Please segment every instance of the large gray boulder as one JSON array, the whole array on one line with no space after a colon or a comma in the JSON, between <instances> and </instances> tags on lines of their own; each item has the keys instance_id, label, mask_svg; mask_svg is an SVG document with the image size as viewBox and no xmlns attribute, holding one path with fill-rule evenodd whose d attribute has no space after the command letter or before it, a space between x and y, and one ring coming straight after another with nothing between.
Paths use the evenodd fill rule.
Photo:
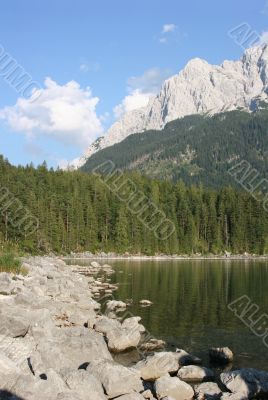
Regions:
<instances>
[{"instance_id":1,"label":"large gray boulder","mask_svg":"<svg viewBox=\"0 0 268 400\"><path fill-rule=\"evenodd\" d=\"M80 369L82 370L77 370L69 372L65 377L65 381L69 389L79 394L80 398L84 400L88 400L89 394L92 399L97 400L106 400L101 382L93 375L87 371Z\"/></svg>"},{"instance_id":2,"label":"large gray boulder","mask_svg":"<svg viewBox=\"0 0 268 400\"><path fill-rule=\"evenodd\" d=\"M165 375L155 381L155 390L158 400L162 400L165 397L171 398L175 400L191 400L194 396L194 392L191 386L185 382L181 381L178 377L170 377L169 375Z\"/></svg>"},{"instance_id":3,"label":"large gray boulder","mask_svg":"<svg viewBox=\"0 0 268 400\"><path fill-rule=\"evenodd\" d=\"M176 353L168 352L160 352L146 358L146 359L142 360L136 364L134 368L138 370L144 380L153 381L168 373L174 373L178 371L179 365L177 360Z\"/></svg>"},{"instance_id":4,"label":"large gray boulder","mask_svg":"<svg viewBox=\"0 0 268 400\"><path fill-rule=\"evenodd\" d=\"M121 395L128 394L135 392L139 392L143 391L143 385L138 371L132 368L128 368L116 363L116 362L107 360L105 361L97 361L91 362L87 368L87 371L95 376L102 384L108 397L108 398L112 398L117 397Z\"/></svg>"},{"instance_id":5,"label":"large gray boulder","mask_svg":"<svg viewBox=\"0 0 268 400\"><path fill-rule=\"evenodd\" d=\"M134 348L137 347L141 339L141 335L139 331L137 330L131 330L120 327L119 329L115 329L110 331L106 333L107 342L109 350L113 352L122 352L128 349Z\"/></svg>"},{"instance_id":6,"label":"large gray boulder","mask_svg":"<svg viewBox=\"0 0 268 400\"><path fill-rule=\"evenodd\" d=\"M10 390L15 384L22 372L15 362L13 361L3 353L1 351L0 356L0 389L5 390Z\"/></svg>"},{"instance_id":7,"label":"large gray boulder","mask_svg":"<svg viewBox=\"0 0 268 400\"><path fill-rule=\"evenodd\" d=\"M193 365L188 365L190 366L185 366L181 368L178 372L177 376L182 380L186 381L187 382L195 382L202 381L215 378L214 377L214 372L210 369L204 367Z\"/></svg>"},{"instance_id":8,"label":"large gray boulder","mask_svg":"<svg viewBox=\"0 0 268 400\"><path fill-rule=\"evenodd\" d=\"M233 393L241 396L250 399L258 395L262 395L263 396L268 395L268 373L263 371L258 370L249 368L228 372L222 373L220 376L222 383Z\"/></svg>"},{"instance_id":9,"label":"large gray boulder","mask_svg":"<svg viewBox=\"0 0 268 400\"><path fill-rule=\"evenodd\" d=\"M45 373L48 368L54 368L57 372L67 368L76 369L94 360L105 359L111 360L112 358L104 339L101 335L89 329L83 328L74 328L70 327L65 329L58 329L58 336L49 337L40 339L36 349L42 362L44 370L42 373Z\"/></svg>"},{"instance_id":10,"label":"large gray boulder","mask_svg":"<svg viewBox=\"0 0 268 400\"><path fill-rule=\"evenodd\" d=\"M141 317L131 317L125 319L122 324L122 328L133 332L137 331L141 333L143 333L147 330L145 328L141 323L140 325Z\"/></svg>"},{"instance_id":11,"label":"large gray boulder","mask_svg":"<svg viewBox=\"0 0 268 400\"><path fill-rule=\"evenodd\" d=\"M217 400L221 398L222 392L217 383L213 382L204 382L197 386L195 386L194 391L195 391L197 400Z\"/></svg>"},{"instance_id":12,"label":"large gray boulder","mask_svg":"<svg viewBox=\"0 0 268 400\"><path fill-rule=\"evenodd\" d=\"M35 399L44 400L50 399L55 400L58 394L67 390L67 386L59 375L53 370L49 370L46 376L46 380L41 379L37 378L32 375L20 375L12 387L8 390L21 399L28 400L37 400Z\"/></svg>"},{"instance_id":13,"label":"large gray boulder","mask_svg":"<svg viewBox=\"0 0 268 400\"><path fill-rule=\"evenodd\" d=\"M111 331L114 330L119 329L121 328L121 324L118 320L109 318L106 316L100 316L102 317L98 317L96 321L95 320L94 328L96 332L102 333L105 335Z\"/></svg>"},{"instance_id":14,"label":"large gray boulder","mask_svg":"<svg viewBox=\"0 0 268 400\"><path fill-rule=\"evenodd\" d=\"M143 326L139 324L140 318L138 317L134 317L126 319L122 324L117 320L106 317L108 316L104 316L97 319L95 323L94 328L97 332L103 333L106 337L109 350L113 352L122 352L128 349L134 348L138 346L141 339L141 334L144 330Z\"/></svg>"}]
</instances>

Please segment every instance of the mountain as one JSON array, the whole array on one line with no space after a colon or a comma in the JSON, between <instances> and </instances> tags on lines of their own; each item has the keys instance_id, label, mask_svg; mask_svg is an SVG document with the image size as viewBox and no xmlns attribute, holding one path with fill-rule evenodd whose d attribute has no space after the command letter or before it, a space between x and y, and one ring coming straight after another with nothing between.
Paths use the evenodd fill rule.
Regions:
<instances>
[{"instance_id":1,"label":"mountain","mask_svg":"<svg viewBox=\"0 0 268 400\"><path fill-rule=\"evenodd\" d=\"M101 150L91 156L82 168L83 171L90 172L107 160L111 160L117 168L124 170L136 170L153 178L168 179L175 181L181 179L188 184L202 183L207 186L218 188L226 185L239 186L235 180L230 177L228 170L233 166L244 160L248 163L251 169L255 168L259 179L268 178L268 109L267 104L259 102L259 110L250 113L243 111L232 111L221 113L212 116L192 115L168 123L161 132L152 130L131 135L121 142Z\"/></svg>"},{"instance_id":2,"label":"mountain","mask_svg":"<svg viewBox=\"0 0 268 400\"><path fill-rule=\"evenodd\" d=\"M176 119L195 114L207 114L212 115L226 111L241 109L251 111L255 109L257 101L268 101L268 47L267 45L253 47L246 50L240 61L224 61L222 65L211 65L204 60L197 58L191 60L181 72L165 81L160 91L156 96L151 98L147 106L127 113L109 129L107 133L92 144L78 162L77 167L84 165L87 159L100 150L120 142L133 133L155 130L162 130L166 124Z\"/></svg>"}]
</instances>

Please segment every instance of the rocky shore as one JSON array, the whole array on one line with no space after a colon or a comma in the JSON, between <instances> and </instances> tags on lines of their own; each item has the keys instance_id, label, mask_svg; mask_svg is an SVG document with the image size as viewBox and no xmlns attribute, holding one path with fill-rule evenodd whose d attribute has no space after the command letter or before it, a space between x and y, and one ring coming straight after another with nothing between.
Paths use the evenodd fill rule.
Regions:
<instances>
[{"instance_id":1,"label":"rocky shore","mask_svg":"<svg viewBox=\"0 0 268 400\"><path fill-rule=\"evenodd\" d=\"M119 254L111 252L109 253L102 252L98 253L85 252L79 253L72 253L67 256L62 256L63 259L81 259L106 260L132 260L130 261L155 260L165 261L172 260L227 260L268 260L268 254L263 255L251 254L247 253L241 254L232 254L226 251L224 254L209 254L205 255L200 253L198 254L181 254L183 255L175 254L171 255L167 254L163 254L155 255L150 256L141 254L131 254L127 253L123 254Z\"/></svg>"},{"instance_id":2,"label":"rocky shore","mask_svg":"<svg viewBox=\"0 0 268 400\"><path fill-rule=\"evenodd\" d=\"M110 399L127 400L163 400L218 399L243 400L268 395L268 373L252 369L245 369L222 372L219 379L215 377L213 370L203 367L200 359L180 349L175 352L165 351L165 343L152 336L141 323L141 318L131 315L128 304L113 299L112 293L117 290L117 286L110 283L110 275L114 272L109 265L93 262L88 267L68 266L60 259L45 257L35 257L23 260L28 273L25 277L4 273L0 273L0 399L19 400L102 400ZM210 356L214 361L226 364L234 357L229 348L210 349ZM136 353L136 359L131 361L129 355L131 351ZM144 305L150 306L149 302L144 299Z\"/></svg>"}]
</instances>

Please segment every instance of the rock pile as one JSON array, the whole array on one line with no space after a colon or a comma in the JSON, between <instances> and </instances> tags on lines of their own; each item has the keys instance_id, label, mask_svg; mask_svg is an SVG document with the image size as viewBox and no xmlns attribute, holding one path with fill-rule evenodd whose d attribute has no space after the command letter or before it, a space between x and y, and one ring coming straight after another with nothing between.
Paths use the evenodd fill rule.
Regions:
<instances>
[{"instance_id":1,"label":"rock pile","mask_svg":"<svg viewBox=\"0 0 268 400\"><path fill-rule=\"evenodd\" d=\"M227 387L224 394L215 381L213 371L200 366L201 360L182 350L174 352L163 351L164 342L153 338L144 343L145 329L139 317L131 316L129 311L121 321L117 316L117 310L127 310L127 304L110 298L106 301L107 316L101 313L101 304L95 300L96 294L107 296L106 290L115 291L118 285L111 285L107 280L113 271L109 265L101 266L93 261L89 267L67 266L62 260L46 257L37 257L24 260L24 266L29 272L27 276L16 276L4 273L0 274L0 399L19 400L103 400L111 399L126 400L189 400L195 398L200 399L242 399L268 394L268 373L247 369L220 374L223 387ZM163 350L149 355L144 354L130 368L115 361L118 354L134 348L153 351L155 348ZM223 349L217 349L218 357L232 354Z\"/></svg>"}]
</instances>

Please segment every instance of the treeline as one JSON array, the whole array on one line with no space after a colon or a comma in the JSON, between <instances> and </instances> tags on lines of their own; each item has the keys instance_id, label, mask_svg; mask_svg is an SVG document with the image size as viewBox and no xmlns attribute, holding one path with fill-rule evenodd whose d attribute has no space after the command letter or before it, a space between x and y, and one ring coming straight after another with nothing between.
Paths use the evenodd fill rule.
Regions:
<instances>
[{"instance_id":1,"label":"treeline","mask_svg":"<svg viewBox=\"0 0 268 400\"><path fill-rule=\"evenodd\" d=\"M35 169L33 166L15 167L0 157L0 247L16 246L25 251L32 252L47 252L68 253L72 251L108 251L150 254L162 253L169 254L220 253L226 250L235 253L247 252L261 254L268 252L268 215L260 204L245 192L226 187L220 190L206 189L201 186L186 187L182 182L173 183L166 181L151 180L136 173L124 174L124 192L119 199L117 191L109 189L109 184L104 184L101 177L77 171L69 172L48 170L45 164ZM134 186L160 210L174 225L174 232L168 237L161 237L148 227L138 215L137 210L133 212L123 199L124 193L132 191ZM20 213L27 212L39 221L38 228L27 231L23 225L23 221L17 225L14 216L14 205L20 208ZM17 200L12 206L8 204L6 195L7 191Z\"/></svg>"}]
</instances>

